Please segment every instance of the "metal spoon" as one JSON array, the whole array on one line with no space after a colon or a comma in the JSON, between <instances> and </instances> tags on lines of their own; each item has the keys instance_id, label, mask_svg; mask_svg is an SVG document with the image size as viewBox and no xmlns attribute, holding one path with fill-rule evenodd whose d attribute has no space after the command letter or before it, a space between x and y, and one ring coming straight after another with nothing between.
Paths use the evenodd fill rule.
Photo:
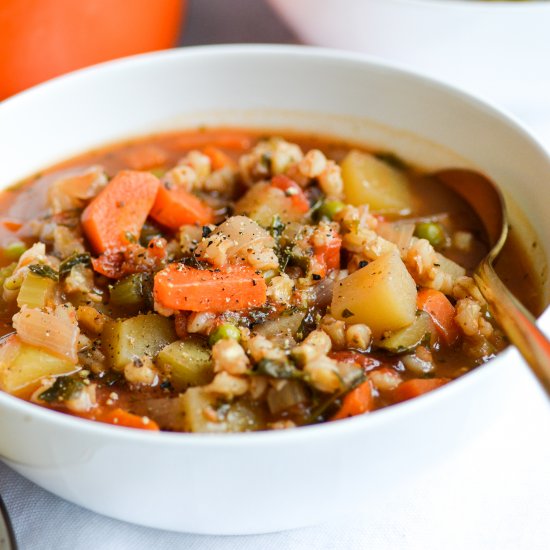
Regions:
<instances>
[{"instance_id":1,"label":"metal spoon","mask_svg":"<svg viewBox=\"0 0 550 550\"><path fill-rule=\"evenodd\" d=\"M484 225L488 235L491 249L477 267L473 275L475 281L488 304L489 310L512 344L516 346L550 397L550 342L535 324L535 319L504 285L494 270L493 263L501 251L508 236L508 221L506 207L503 195L495 183L480 173L465 169L449 169L436 172L435 177L463 198L474 210Z\"/></svg>"}]
</instances>

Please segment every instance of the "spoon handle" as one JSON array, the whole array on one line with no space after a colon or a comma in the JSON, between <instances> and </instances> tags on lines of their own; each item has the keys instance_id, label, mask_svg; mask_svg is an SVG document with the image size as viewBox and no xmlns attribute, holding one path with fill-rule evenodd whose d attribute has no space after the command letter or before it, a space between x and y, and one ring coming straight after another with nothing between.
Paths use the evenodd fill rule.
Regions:
<instances>
[{"instance_id":1,"label":"spoon handle","mask_svg":"<svg viewBox=\"0 0 550 550\"><path fill-rule=\"evenodd\" d=\"M550 397L550 342L547 338L538 328L535 323L535 319L504 285L496 273L490 261L484 260L474 274L474 278L482 294L487 301L491 313L505 333L512 344L516 346Z\"/></svg>"}]
</instances>

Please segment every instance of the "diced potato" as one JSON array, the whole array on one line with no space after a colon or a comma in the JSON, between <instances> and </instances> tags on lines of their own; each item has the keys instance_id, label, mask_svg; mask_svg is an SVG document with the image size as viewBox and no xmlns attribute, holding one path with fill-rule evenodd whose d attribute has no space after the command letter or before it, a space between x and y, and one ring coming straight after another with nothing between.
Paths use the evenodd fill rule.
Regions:
<instances>
[{"instance_id":1,"label":"diced potato","mask_svg":"<svg viewBox=\"0 0 550 550\"><path fill-rule=\"evenodd\" d=\"M347 202L356 205L368 204L373 211L388 213L400 213L405 214L411 211L413 204L407 177L401 172L370 154L354 150L347 154L341 164L345 198Z\"/></svg>"},{"instance_id":2,"label":"diced potato","mask_svg":"<svg viewBox=\"0 0 550 550\"><path fill-rule=\"evenodd\" d=\"M102 340L103 351L111 367L117 370L121 370L136 357L148 356L154 359L160 350L177 339L172 320L156 314L148 314L146 315L139 315L125 320L107 321L103 329Z\"/></svg>"},{"instance_id":3,"label":"diced potato","mask_svg":"<svg viewBox=\"0 0 550 550\"><path fill-rule=\"evenodd\" d=\"M419 312L415 320L412 324L393 333L386 338L383 338L376 342L377 347L382 348L394 353L400 353L414 349L421 343L434 328L429 315L424 312Z\"/></svg>"},{"instance_id":4,"label":"diced potato","mask_svg":"<svg viewBox=\"0 0 550 550\"><path fill-rule=\"evenodd\" d=\"M384 332L396 330L409 325L415 320L417 292L415 282L407 270L403 262L397 254L391 253L380 257L342 280L336 285L331 307L332 313L335 318L354 323L365 323L371 328L375 338L380 337Z\"/></svg>"},{"instance_id":5,"label":"diced potato","mask_svg":"<svg viewBox=\"0 0 550 550\"><path fill-rule=\"evenodd\" d=\"M0 347L0 389L10 393L14 393L32 384L36 384L44 377L68 374L78 370L72 361L49 353L43 350L22 342L17 336L12 336Z\"/></svg>"},{"instance_id":6,"label":"diced potato","mask_svg":"<svg viewBox=\"0 0 550 550\"><path fill-rule=\"evenodd\" d=\"M17 299L17 304L20 308L24 305L33 308L44 308L52 300L56 283L50 278L40 276L28 271L21 286Z\"/></svg>"},{"instance_id":7,"label":"diced potato","mask_svg":"<svg viewBox=\"0 0 550 550\"><path fill-rule=\"evenodd\" d=\"M263 412L260 408L242 400L236 401L219 407L220 403L218 397L200 387L190 388L179 398L183 415L182 429L189 432L204 433L216 433L254 431L265 428L265 420Z\"/></svg>"},{"instance_id":8,"label":"diced potato","mask_svg":"<svg viewBox=\"0 0 550 550\"><path fill-rule=\"evenodd\" d=\"M258 183L251 188L235 205L235 213L246 215L264 227L269 227L275 216L279 216L283 223L302 220L304 214L293 206L292 200L281 190L272 186L268 183Z\"/></svg>"},{"instance_id":9,"label":"diced potato","mask_svg":"<svg viewBox=\"0 0 550 550\"><path fill-rule=\"evenodd\" d=\"M168 376L173 387L179 391L185 390L187 387L208 384L213 379L213 369L211 357L211 352L205 341L197 337L190 337L185 340L176 341L163 348L159 353L156 360L157 366Z\"/></svg>"}]
</instances>

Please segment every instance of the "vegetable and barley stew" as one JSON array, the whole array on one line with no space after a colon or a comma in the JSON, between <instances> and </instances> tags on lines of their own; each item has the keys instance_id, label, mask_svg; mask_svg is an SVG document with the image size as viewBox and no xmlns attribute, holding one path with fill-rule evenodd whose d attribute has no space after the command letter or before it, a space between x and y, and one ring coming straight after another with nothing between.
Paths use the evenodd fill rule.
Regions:
<instances>
[{"instance_id":1,"label":"vegetable and barley stew","mask_svg":"<svg viewBox=\"0 0 550 550\"><path fill-rule=\"evenodd\" d=\"M0 389L45 407L92 420L142 429L193 432L232 432L286 428L346 418L379 409L438 388L491 358L507 344L469 274L487 250L482 225L467 205L431 178L384 151L369 151L330 139L288 133L285 139L237 129L199 130L155 136L95 151L48 170L0 194L0 320L3 337L0 349ZM539 308L531 271L519 247L505 252L514 258L503 275L518 296L533 310Z\"/></svg>"}]
</instances>

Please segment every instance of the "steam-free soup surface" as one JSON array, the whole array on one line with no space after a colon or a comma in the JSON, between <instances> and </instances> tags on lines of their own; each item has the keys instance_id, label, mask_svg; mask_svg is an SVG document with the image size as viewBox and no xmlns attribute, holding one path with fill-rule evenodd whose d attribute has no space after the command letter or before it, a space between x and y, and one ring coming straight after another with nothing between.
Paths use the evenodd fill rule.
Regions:
<instances>
[{"instance_id":1,"label":"steam-free soup surface","mask_svg":"<svg viewBox=\"0 0 550 550\"><path fill-rule=\"evenodd\" d=\"M236 129L198 130L156 136L91 152L50 169L0 195L1 329L5 336L0 352L0 389L40 405L96 421L144 429L196 432L227 432L290 428L363 414L432 391L493 357L507 344L470 276L487 249L483 226L466 203L429 176L406 164L387 151L375 151L329 139L289 133L285 137ZM535 312L541 301L526 256L513 241L504 253L503 275L516 294Z\"/></svg>"}]
</instances>

